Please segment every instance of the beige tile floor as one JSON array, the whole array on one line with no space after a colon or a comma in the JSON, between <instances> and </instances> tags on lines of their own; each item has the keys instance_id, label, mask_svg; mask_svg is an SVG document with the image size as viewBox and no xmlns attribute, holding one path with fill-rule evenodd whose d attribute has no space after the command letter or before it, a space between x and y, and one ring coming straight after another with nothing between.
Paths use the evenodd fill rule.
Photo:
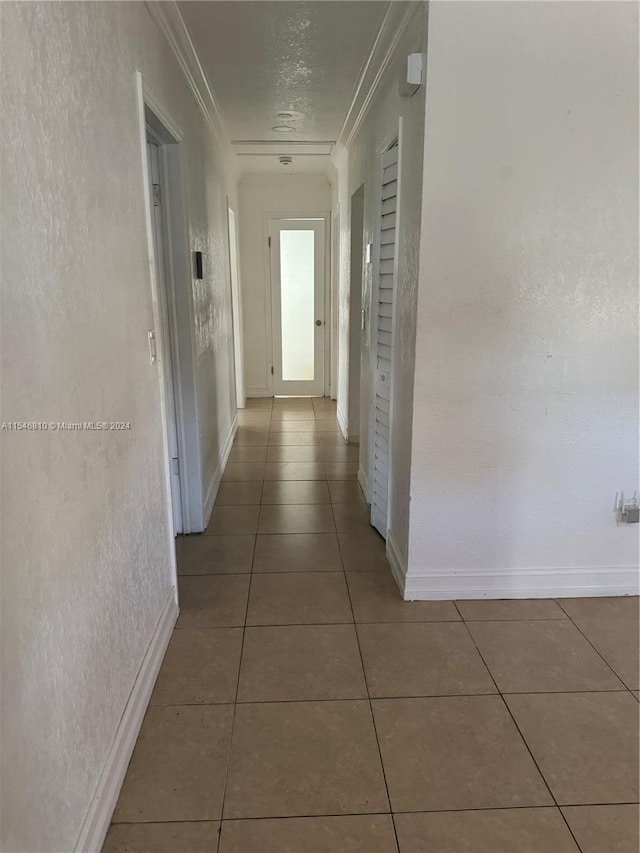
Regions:
<instances>
[{"instance_id":1,"label":"beige tile floor","mask_svg":"<svg viewBox=\"0 0 640 853\"><path fill-rule=\"evenodd\" d=\"M181 613L151 700L104 848L107 853L498 853L638 853L638 599L593 599L512 601L402 602L390 574L381 537L369 526L368 510L356 481L357 449L345 445L336 426L334 405L326 399L248 400L209 526L203 535L178 538Z\"/></svg>"}]
</instances>

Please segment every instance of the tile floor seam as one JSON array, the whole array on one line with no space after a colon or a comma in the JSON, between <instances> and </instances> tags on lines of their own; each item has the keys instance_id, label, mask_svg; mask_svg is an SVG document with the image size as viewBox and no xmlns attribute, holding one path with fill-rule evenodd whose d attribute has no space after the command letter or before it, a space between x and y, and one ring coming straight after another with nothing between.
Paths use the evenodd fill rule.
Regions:
<instances>
[{"instance_id":1,"label":"tile floor seam","mask_svg":"<svg viewBox=\"0 0 640 853\"><path fill-rule=\"evenodd\" d=\"M546 809L562 811L563 808L587 808L617 806L633 806L638 805L638 801L622 801L624 802L590 803L566 803L559 806L554 804L542 805L498 806L476 806L472 808L443 808L433 809L428 808L416 810L396 810L388 812L348 812L295 815L274 815L251 817L223 818L218 819L204 818L196 818L182 821L168 820L113 821L111 825L130 826L136 826L144 824L164 823L168 824L183 823L211 823L227 821L239 822L244 821L295 820L313 817L363 817L412 814L437 814L441 813L450 814L470 812L515 811L522 811Z\"/></svg>"},{"instance_id":2,"label":"tile floor seam","mask_svg":"<svg viewBox=\"0 0 640 853\"><path fill-rule=\"evenodd\" d=\"M254 480L226 480L225 483L234 484L234 488L240 484L253 484L253 492L248 488L252 498L256 495L259 482L259 499L246 503L218 504L227 507L243 507L247 513L251 513L250 507L258 508L258 520L264 506L279 506L278 512L286 515L288 506L324 507L320 512L329 514L325 507L330 506L335 530L310 535L333 536L336 542L337 550L336 570L327 571L301 571L298 562L292 562L293 571L255 571L259 547L259 536L271 537L286 536L291 538L292 547L297 549L298 545L293 546L296 537L309 536L307 532L283 534L279 533L261 533L258 528L254 533L218 534L207 534L212 538L226 536L230 543L236 538L243 538L247 540L246 556L242 556L235 544L228 546L239 553L227 564L234 567L244 565L250 551L251 557L248 570L214 571L210 573L179 574L179 578L249 577L248 585L246 581L241 584L246 590L246 601L244 607L244 621L240 624L240 615L231 619L230 624L198 625L175 628L175 631L243 629L235 692L235 698L224 702L178 702L155 706L159 708L187 707L204 708L220 708L231 704L234 710L225 712L231 719L228 741L226 764L220 804L220 816L216 818L205 818L193 820L163 820L113 821L113 825L136 826L147 824L211 824L211 832L216 831L216 844L211 840L211 849L220 852L223 847L222 830L224 824L263 821L275 821L306 820L314 818L326 818L390 816L395 838L396 852L405 853L401 847L394 816L448 813L465 813L498 811L509 812L536 810L557 810L578 851L582 850L564 812L565 809L623 806L634 806L638 804L634 800L600 803L567 802L560 805L537 761L506 699L512 696L533 696L538 697L568 694L600 694L631 693L635 702L639 699L637 691L626 683L577 623L579 617L573 618L558 599L548 599L555 603L561 615L554 617L545 615L541 618L490 619L466 618L458 602L453 601L453 610L460 617L431 620L416 619L381 621L369 619L358 622L355 617L354 601L348 580L359 576L371 578L388 574L388 568L363 569L347 570L344 551L347 547L349 536L366 535L359 527L344 531L338 529L337 515L344 517L344 511L339 508L355 508L355 496L351 485L343 487L339 484L358 483L357 478L345 473L351 471L355 462L350 458L331 458L342 454L341 447L349 445L343 441L337 430L326 429L330 420L335 418L335 407L316 408L312 399L310 410L292 405L290 412L302 415L299 420L314 420L314 429L308 431L310 435L315 435L320 443L311 445L282 443L273 437L307 430L296 430L295 424L296 418L287 419L287 400L272 399L266 408L262 406L249 407L244 411L258 415L267 415L260 424L245 423L241 425L246 428L243 435L245 442L263 431L266 435L267 444L255 445L242 443L236 447L244 448L239 455L251 455L254 447L267 448L267 455L274 446L274 456L304 456L303 448L314 447L308 454L318 458L297 461L284 459L273 462L242 462L228 461L234 465L261 466L262 475ZM454 702L459 699L499 696L539 776L552 801L542 805L481 806L472 808L437 808L393 809L378 729L373 708L374 701L372 697L359 635L359 626L390 625L455 624L461 622L495 688L496 693L446 693L375 697L375 701L430 700L450 700ZM235 818L225 817L225 809L229 810L228 787L230 776L234 732L239 724L236 717L239 708L249 705L263 706L270 705L295 705L309 702L318 703L356 703L367 702L378 756L379 765L385 789L388 810L368 813L356 812L334 812L330 810L333 803L325 803L330 808L325 813L297 814L265 814L259 817L246 816ZM266 628L320 628L343 627L353 625L364 686L365 695L359 698L294 699L240 700L240 680L244 657L247 650L245 642L249 636L247 629L260 630ZM619 687L613 686L604 689L560 690L535 690L501 691L483 655L470 630L474 625L486 623L559 622L570 621L613 674ZM254 575L264 577L271 575L323 575L334 576L341 573L346 589L351 621L343 622L315 622L305 623L300 621L272 624L249 624L249 611ZM300 503L266 504L264 499L268 483L324 483L329 491L329 501L325 503L304 504ZM310 479L300 478L293 480L280 478L272 479L266 475L272 472L287 472L295 469L282 467L290 464L313 464L323 476ZM329 484L336 482L335 493L353 495L352 499L334 500ZM295 492L294 488L271 485L268 491L278 493L279 489ZM306 801L302 804L305 810L312 810L315 803ZM304 493L313 487L301 486L299 490ZM625 797L627 790L620 790L617 795ZM243 473L242 468L234 468L232 472ZM313 516L316 511L308 508L307 513ZM419 798L414 804L418 806L424 802ZM248 535L253 536L253 543L248 542ZM345 534L347 538L343 543L340 536ZM344 473L343 477L336 476L337 471ZM604 789L601 796L606 796L608 792ZM244 471L250 471L250 467L245 467ZM579 798L583 796L575 790ZM373 756L373 743L370 747ZM228 490L233 495L233 488ZM306 471L313 470L307 466ZM274 429L274 425L281 428Z\"/></svg>"},{"instance_id":3,"label":"tile floor seam","mask_svg":"<svg viewBox=\"0 0 640 853\"><path fill-rule=\"evenodd\" d=\"M580 627L564 607L560 604L560 600L554 599L559 607L566 613L568 618L576 629L593 649L620 683L623 684L625 689L631 692L633 688L630 688L623 680L604 657L595 645L591 641L588 636L584 633Z\"/></svg>"},{"instance_id":4,"label":"tile floor seam","mask_svg":"<svg viewBox=\"0 0 640 853\"><path fill-rule=\"evenodd\" d=\"M397 829L393 815L391 799L387 777L378 734L366 670L356 623L354 608L343 559L341 547L339 542L338 547L343 568L344 580L347 590L347 594L352 614L358 652L360 659L369 709L378 755L383 780L394 833L395 840L397 851L401 850L398 836Z\"/></svg>"},{"instance_id":5,"label":"tile floor seam","mask_svg":"<svg viewBox=\"0 0 640 853\"><path fill-rule=\"evenodd\" d=\"M245 614L238 666L235 697L233 704L233 710L230 729L225 773L220 808L220 817L218 822L216 852L219 853L221 840L222 822L224 818L224 813L232 751L233 736L235 724L236 712L238 704L238 697L246 631L246 626L250 600L253 575L253 566L257 544L257 533L254 538L252 558L251 561L251 571L249 574L249 583L245 608Z\"/></svg>"},{"instance_id":6,"label":"tile floor seam","mask_svg":"<svg viewBox=\"0 0 640 853\"><path fill-rule=\"evenodd\" d=\"M492 692L476 693L404 694L381 695L373 697L356 697L284 699L257 699L192 702L181 701L177 702L155 703L152 707L217 707L222 705L293 704L303 702L347 702L351 703L372 700L389 700L448 699L491 697L495 697L500 694ZM612 692L623 693L628 691L561 691L562 695L575 695L579 694L590 695L594 693ZM533 695L537 696L558 695L548 691L544 693L507 693L502 696L512 696ZM286 627L327 627L326 625L314 626L300 624L293 626L268 626L277 628ZM342 627L353 623L340 623ZM246 626L249 627L262 628L267 626Z\"/></svg>"},{"instance_id":7,"label":"tile floor seam","mask_svg":"<svg viewBox=\"0 0 640 853\"><path fill-rule=\"evenodd\" d=\"M557 800L531 749L506 700L497 683L474 638L465 621L463 620L465 628L484 664L495 686L499 696L521 739L548 792L560 814L576 846L582 853L582 849L569 824L567 819L563 813ZM455 602L456 609L460 612ZM527 694L518 694L521 695L529 695Z\"/></svg>"}]
</instances>

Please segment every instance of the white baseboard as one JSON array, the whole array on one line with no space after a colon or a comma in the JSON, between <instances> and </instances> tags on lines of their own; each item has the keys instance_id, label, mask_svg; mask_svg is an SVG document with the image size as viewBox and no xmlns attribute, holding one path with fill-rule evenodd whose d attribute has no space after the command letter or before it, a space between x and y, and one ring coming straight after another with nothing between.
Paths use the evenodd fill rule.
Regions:
<instances>
[{"instance_id":1,"label":"white baseboard","mask_svg":"<svg viewBox=\"0 0 640 853\"><path fill-rule=\"evenodd\" d=\"M399 554L391 533L388 530L386 544L386 554L391 568L392 574L399 588L401 595L405 598L406 570L406 566L401 558Z\"/></svg>"},{"instance_id":2,"label":"white baseboard","mask_svg":"<svg viewBox=\"0 0 640 853\"><path fill-rule=\"evenodd\" d=\"M370 504L371 502L369 491L369 486L368 477L366 471L360 466L359 466L357 478L361 488L365 496L367 503Z\"/></svg>"},{"instance_id":3,"label":"white baseboard","mask_svg":"<svg viewBox=\"0 0 640 853\"><path fill-rule=\"evenodd\" d=\"M406 600L494 599L545 598L639 595L639 572L637 567L623 566L622 567L517 569L480 570L476 572L452 570L448 572L408 572L405 578L404 596Z\"/></svg>"},{"instance_id":4,"label":"white baseboard","mask_svg":"<svg viewBox=\"0 0 640 853\"><path fill-rule=\"evenodd\" d=\"M272 391L266 387L246 387L245 392L246 398L265 397L272 397L273 395Z\"/></svg>"},{"instance_id":5,"label":"white baseboard","mask_svg":"<svg viewBox=\"0 0 640 853\"><path fill-rule=\"evenodd\" d=\"M348 426L347 419L344 413L338 405L336 411L337 421L344 438L348 443Z\"/></svg>"},{"instance_id":6,"label":"white baseboard","mask_svg":"<svg viewBox=\"0 0 640 853\"><path fill-rule=\"evenodd\" d=\"M229 457L238 428L238 419L237 414L234 417L231 427L223 448L222 453L215 470L210 481L205 499L203 516L204 520L204 528L208 525L219 487L221 483L223 474Z\"/></svg>"},{"instance_id":7,"label":"white baseboard","mask_svg":"<svg viewBox=\"0 0 640 853\"><path fill-rule=\"evenodd\" d=\"M178 615L178 607L175 589L170 593L147 650L130 694L99 780L74 848L75 853L97 853L101 850L140 729L162 661Z\"/></svg>"}]
</instances>

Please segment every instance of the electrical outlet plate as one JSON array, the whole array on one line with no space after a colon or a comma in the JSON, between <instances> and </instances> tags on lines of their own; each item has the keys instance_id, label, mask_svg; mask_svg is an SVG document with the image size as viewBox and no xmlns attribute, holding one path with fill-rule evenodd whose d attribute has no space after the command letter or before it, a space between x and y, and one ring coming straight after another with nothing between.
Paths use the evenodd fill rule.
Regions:
<instances>
[{"instance_id":1,"label":"electrical outlet plate","mask_svg":"<svg viewBox=\"0 0 640 853\"><path fill-rule=\"evenodd\" d=\"M621 525L636 524L640 523L640 508L638 496L638 491L634 491L631 498L626 501L624 492L616 493L616 498L614 507L614 511L616 516L616 524Z\"/></svg>"}]
</instances>

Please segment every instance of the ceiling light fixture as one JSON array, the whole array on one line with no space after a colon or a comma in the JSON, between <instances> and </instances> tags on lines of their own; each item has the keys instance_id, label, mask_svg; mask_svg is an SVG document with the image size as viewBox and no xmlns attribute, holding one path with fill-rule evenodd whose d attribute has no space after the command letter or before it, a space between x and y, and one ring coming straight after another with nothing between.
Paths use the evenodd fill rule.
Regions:
<instances>
[{"instance_id":1,"label":"ceiling light fixture","mask_svg":"<svg viewBox=\"0 0 640 853\"><path fill-rule=\"evenodd\" d=\"M295 128L289 125L277 125L272 127L272 131L280 133L291 133L295 131Z\"/></svg>"},{"instance_id":2,"label":"ceiling light fixture","mask_svg":"<svg viewBox=\"0 0 640 853\"><path fill-rule=\"evenodd\" d=\"M282 121L292 121L301 120L305 117L304 113L298 111L290 110L283 110L276 113L276 118Z\"/></svg>"}]
</instances>

